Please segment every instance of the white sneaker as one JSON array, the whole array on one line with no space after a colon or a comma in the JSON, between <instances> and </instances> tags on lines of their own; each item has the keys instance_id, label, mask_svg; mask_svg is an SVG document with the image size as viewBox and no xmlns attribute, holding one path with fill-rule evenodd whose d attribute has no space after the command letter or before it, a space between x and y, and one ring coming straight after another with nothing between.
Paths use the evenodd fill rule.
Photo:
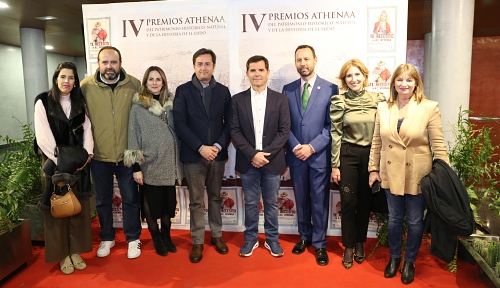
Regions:
<instances>
[{"instance_id":1,"label":"white sneaker","mask_svg":"<svg viewBox=\"0 0 500 288\"><path fill-rule=\"evenodd\" d=\"M100 257L105 257L109 255L110 253L110 249L115 245L115 241L114 240L112 241L101 241L101 242L97 251L97 256Z\"/></svg>"},{"instance_id":2,"label":"white sneaker","mask_svg":"<svg viewBox=\"0 0 500 288\"><path fill-rule=\"evenodd\" d=\"M127 256L129 259L133 259L139 257L141 254L141 243L139 239L138 239L128 243L128 252Z\"/></svg>"}]
</instances>

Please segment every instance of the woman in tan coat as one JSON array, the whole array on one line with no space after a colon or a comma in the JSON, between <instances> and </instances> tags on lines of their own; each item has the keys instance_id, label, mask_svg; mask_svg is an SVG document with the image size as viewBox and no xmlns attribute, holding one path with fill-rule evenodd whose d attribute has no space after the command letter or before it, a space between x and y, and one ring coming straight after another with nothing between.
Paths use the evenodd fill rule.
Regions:
<instances>
[{"instance_id":1,"label":"woman in tan coat","mask_svg":"<svg viewBox=\"0 0 500 288\"><path fill-rule=\"evenodd\" d=\"M403 218L405 213L408 225L408 233L405 251L405 262L403 268L401 280L405 285L412 282L414 278L414 264L421 242L423 230L424 199L420 189L420 182L423 176L429 173L432 167L433 156L449 163L442 130L441 118L437 102L425 99L422 80L416 68L410 64L402 64L395 70L390 83L390 99L386 102L380 103L377 110L374 134L370 153L369 170L370 174L369 181L370 187L377 179L385 191L389 210L388 235L391 258L384 272L385 278L391 278L395 276L401 260L401 244L403 228Z\"/></svg>"}]
</instances>

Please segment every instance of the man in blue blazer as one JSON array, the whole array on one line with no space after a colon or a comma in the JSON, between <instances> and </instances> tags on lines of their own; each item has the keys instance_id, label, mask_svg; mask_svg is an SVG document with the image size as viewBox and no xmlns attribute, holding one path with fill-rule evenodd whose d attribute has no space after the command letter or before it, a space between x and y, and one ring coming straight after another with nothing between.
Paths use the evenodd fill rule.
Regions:
<instances>
[{"instance_id":1,"label":"man in blue blazer","mask_svg":"<svg viewBox=\"0 0 500 288\"><path fill-rule=\"evenodd\" d=\"M286 148L286 161L289 166L297 204L298 230L301 240L293 247L292 254L302 254L311 243L316 249L316 260L318 264L323 266L328 264L328 256L326 252L326 236L329 206L329 188L331 169L331 142L330 129L331 123L329 113L331 96L338 94L338 86L318 77L314 71L317 60L314 48L308 45L301 45L295 49L295 65L301 78L284 86L283 93L288 99L291 122L291 129Z\"/></svg>"},{"instance_id":2,"label":"man in blue blazer","mask_svg":"<svg viewBox=\"0 0 500 288\"><path fill-rule=\"evenodd\" d=\"M184 169L189 190L190 228L193 245L189 258L194 263L201 261L204 244L205 224L203 203L205 186L208 194L208 217L212 238L211 242L215 247L217 252L221 254L228 254L228 248L222 238L222 221L220 209L222 201L220 195L225 163L228 157L227 148L230 140L229 121L231 102L231 96L228 88L215 80L213 74L216 63L216 54L211 50L203 48L194 53L193 60L194 73L191 80L183 84L176 89L173 107L173 111L175 132L181 141L181 148L180 159L184 164Z\"/></svg>"}]
</instances>

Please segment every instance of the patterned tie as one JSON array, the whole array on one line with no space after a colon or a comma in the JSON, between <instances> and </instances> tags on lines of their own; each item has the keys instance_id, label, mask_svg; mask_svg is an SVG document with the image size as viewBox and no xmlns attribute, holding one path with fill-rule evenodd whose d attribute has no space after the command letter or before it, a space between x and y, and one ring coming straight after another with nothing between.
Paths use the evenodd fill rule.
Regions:
<instances>
[{"instance_id":1,"label":"patterned tie","mask_svg":"<svg viewBox=\"0 0 500 288\"><path fill-rule=\"evenodd\" d=\"M302 105L303 113L305 113L308 103L310 96L310 94L308 88L310 85L310 84L306 82L304 85L304 89L302 95Z\"/></svg>"}]
</instances>

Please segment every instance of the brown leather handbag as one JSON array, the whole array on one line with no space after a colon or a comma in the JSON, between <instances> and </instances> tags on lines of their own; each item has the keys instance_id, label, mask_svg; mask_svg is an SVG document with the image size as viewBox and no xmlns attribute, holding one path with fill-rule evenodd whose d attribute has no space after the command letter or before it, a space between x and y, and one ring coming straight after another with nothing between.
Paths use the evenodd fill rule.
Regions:
<instances>
[{"instance_id":1,"label":"brown leather handbag","mask_svg":"<svg viewBox=\"0 0 500 288\"><path fill-rule=\"evenodd\" d=\"M64 195L58 195L53 193L50 199L51 205L51 213L54 218L63 218L72 216L77 214L81 212L81 205L79 201L71 189L72 188L67 184L68 190Z\"/></svg>"}]
</instances>

